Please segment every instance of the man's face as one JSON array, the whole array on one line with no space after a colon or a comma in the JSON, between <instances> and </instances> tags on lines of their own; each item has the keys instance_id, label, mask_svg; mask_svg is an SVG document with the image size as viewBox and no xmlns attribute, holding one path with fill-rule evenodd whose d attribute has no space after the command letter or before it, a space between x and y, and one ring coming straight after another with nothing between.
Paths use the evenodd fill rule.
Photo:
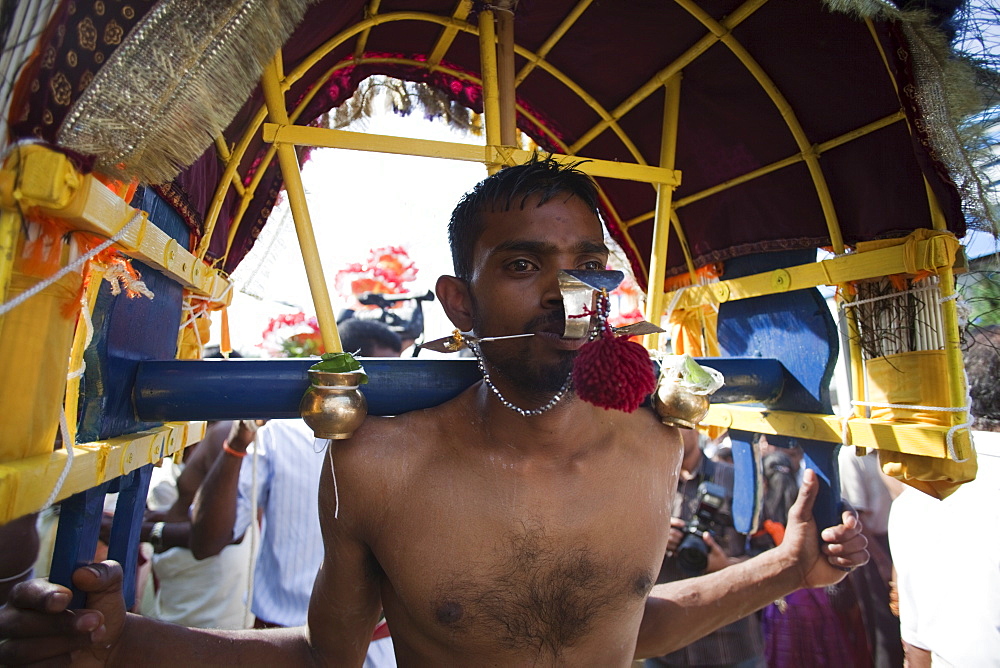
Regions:
<instances>
[{"instance_id":1,"label":"man's face","mask_svg":"<svg viewBox=\"0 0 1000 668\"><path fill-rule=\"evenodd\" d=\"M563 339L564 311L558 284L558 271L565 269L597 270L605 268L609 254L598 217L577 197L557 196L539 208L536 198L529 199L523 209L484 213L483 230L474 248L472 271L469 287L474 334L481 337L531 333L536 336L482 344L482 353L491 366L491 373L499 374L525 394L550 395L561 387L572 366L573 357L587 339Z\"/></svg>"}]
</instances>

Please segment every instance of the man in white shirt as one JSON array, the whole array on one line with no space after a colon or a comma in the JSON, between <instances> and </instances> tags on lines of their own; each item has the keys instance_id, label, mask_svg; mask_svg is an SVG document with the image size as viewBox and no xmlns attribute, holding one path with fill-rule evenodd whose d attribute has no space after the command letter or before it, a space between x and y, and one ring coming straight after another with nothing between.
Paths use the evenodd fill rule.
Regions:
<instances>
[{"instance_id":1,"label":"man in white shirt","mask_svg":"<svg viewBox=\"0 0 1000 668\"><path fill-rule=\"evenodd\" d=\"M920 668L931 665L967 668L996 667L1000 658L1000 528L1000 388L996 385L1000 374L1000 325L978 331L965 359L975 420L973 438L979 465L977 477L941 501L909 487L893 502L889 522L889 536L897 577L901 631L909 668Z\"/></svg>"}]
</instances>

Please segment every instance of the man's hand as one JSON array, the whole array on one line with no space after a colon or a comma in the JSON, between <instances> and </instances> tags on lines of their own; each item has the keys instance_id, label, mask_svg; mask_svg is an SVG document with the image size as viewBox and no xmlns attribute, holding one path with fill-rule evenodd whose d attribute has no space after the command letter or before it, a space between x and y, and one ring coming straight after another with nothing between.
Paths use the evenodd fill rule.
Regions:
<instances>
[{"instance_id":1,"label":"man's hand","mask_svg":"<svg viewBox=\"0 0 1000 668\"><path fill-rule=\"evenodd\" d=\"M709 532L705 532L702 537L708 549L707 560L706 573L712 573L723 569L733 564L733 562Z\"/></svg>"},{"instance_id":2,"label":"man's hand","mask_svg":"<svg viewBox=\"0 0 1000 668\"><path fill-rule=\"evenodd\" d=\"M844 511L841 524L824 529L819 535L812 512L819 485L814 471L806 469L802 486L795 502L789 511L784 541L777 549L784 551L796 561L801 573L800 588L815 588L836 584L851 570L868 562L867 539L862 535L860 522L853 511ZM819 537L825 542L819 546Z\"/></svg>"},{"instance_id":3,"label":"man's hand","mask_svg":"<svg viewBox=\"0 0 1000 668\"><path fill-rule=\"evenodd\" d=\"M46 661L57 663L72 661L75 666L103 666L121 635L125 624L126 613L122 592L122 569L116 562L108 561L79 568L73 575L74 586L88 593L87 601L88 609L67 610L72 595L68 589L41 579L31 580L17 585L11 592L7 604L0 608L0 665L20 665Z\"/></svg>"},{"instance_id":4,"label":"man's hand","mask_svg":"<svg viewBox=\"0 0 1000 668\"><path fill-rule=\"evenodd\" d=\"M226 442L229 448L237 452L241 453L245 452L254 439L258 428L267 422L267 420L236 420L233 424Z\"/></svg>"},{"instance_id":5,"label":"man's hand","mask_svg":"<svg viewBox=\"0 0 1000 668\"><path fill-rule=\"evenodd\" d=\"M671 517L670 521L671 525L668 536L668 540L666 550L666 556L671 557L675 556L676 551L683 539L684 535L684 531L687 525L685 521L677 517Z\"/></svg>"}]
</instances>

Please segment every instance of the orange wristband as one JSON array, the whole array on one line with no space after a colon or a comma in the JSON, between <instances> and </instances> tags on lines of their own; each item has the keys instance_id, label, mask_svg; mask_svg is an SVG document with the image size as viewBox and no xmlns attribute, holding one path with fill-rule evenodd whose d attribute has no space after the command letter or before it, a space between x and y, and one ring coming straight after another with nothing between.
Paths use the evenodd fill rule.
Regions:
<instances>
[{"instance_id":1,"label":"orange wristband","mask_svg":"<svg viewBox=\"0 0 1000 668\"><path fill-rule=\"evenodd\" d=\"M223 441L223 450L227 453L238 458L242 458L247 455L247 451L241 452L237 451L233 449L229 446L228 441Z\"/></svg>"}]
</instances>

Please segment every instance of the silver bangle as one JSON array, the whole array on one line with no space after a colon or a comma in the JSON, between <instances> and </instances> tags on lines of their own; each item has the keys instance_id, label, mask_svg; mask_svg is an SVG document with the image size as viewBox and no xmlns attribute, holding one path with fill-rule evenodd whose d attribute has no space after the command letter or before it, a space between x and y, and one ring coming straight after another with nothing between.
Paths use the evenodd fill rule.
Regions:
<instances>
[{"instance_id":1,"label":"silver bangle","mask_svg":"<svg viewBox=\"0 0 1000 668\"><path fill-rule=\"evenodd\" d=\"M163 531L166 523L161 521L153 524L148 536L148 541L153 547L155 552L160 552L163 547Z\"/></svg>"}]
</instances>

